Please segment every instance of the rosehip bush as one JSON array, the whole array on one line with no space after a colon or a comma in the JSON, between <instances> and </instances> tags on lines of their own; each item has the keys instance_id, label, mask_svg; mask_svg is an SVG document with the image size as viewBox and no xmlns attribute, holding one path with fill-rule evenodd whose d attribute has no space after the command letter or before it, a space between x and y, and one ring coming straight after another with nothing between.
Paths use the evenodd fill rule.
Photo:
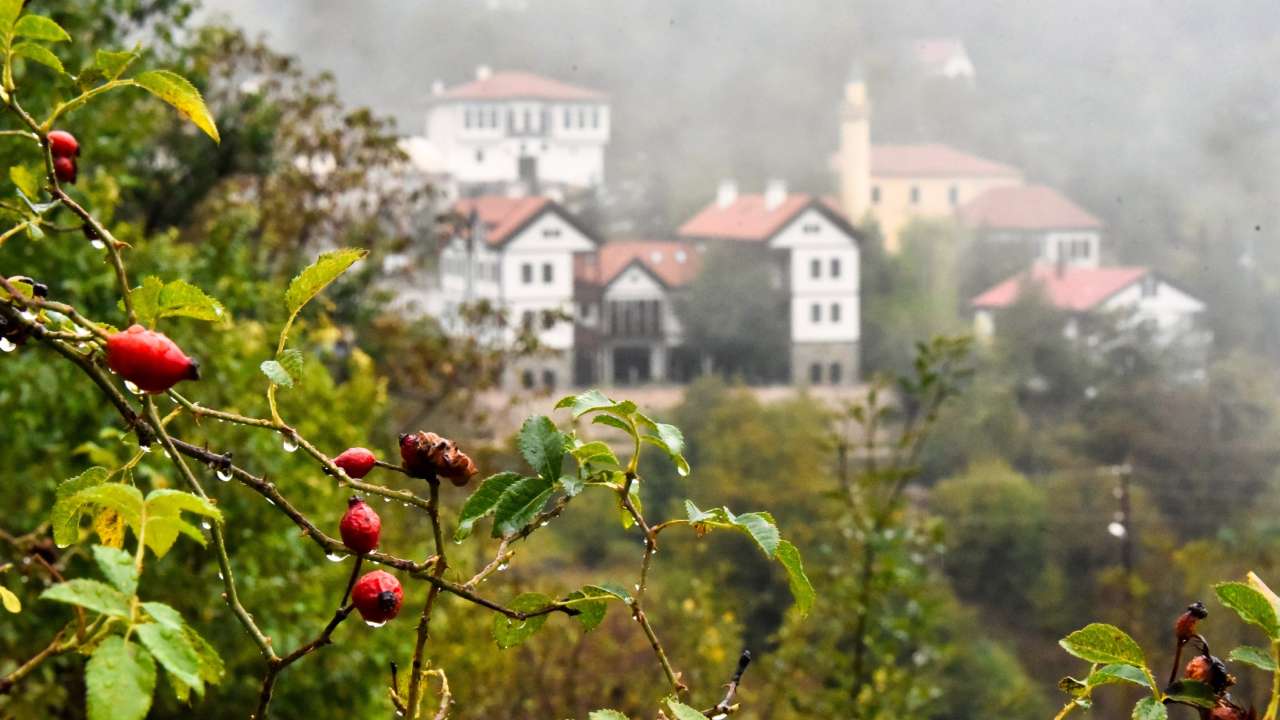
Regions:
<instances>
[{"instance_id":1,"label":"rosehip bush","mask_svg":"<svg viewBox=\"0 0 1280 720\"><path fill-rule=\"evenodd\" d=\"M227 323L223 305L187 280L149 277L136 286L129 281L129 256L146 251L122 241L62 184L74 182L82 145L92 153L93 139L53 128L107 92L140 88L171 105L216 143L219 131L198 90L182 77L166 70L135 71L135 52L97 51L93 64L72 76L48 46L71 39L53 19L23 12L22 0L0 0L0 40L4 48L0 95L5 117L18 127L0 134L29 145L32 163L10 167L20 220L0 233L0 243L40 240L47 228L76 228L86 251L102 256L119 295L119 317L88 317L77 309L76 278L31 279L16 268L0 268L0 351L48 352L79 371L83 390L97 393L138 445L124 463L104 462L60 483L48 517L48 537L32 541L49 552L99 539L85 551L96 564L96 576L66 578L49 566L57 582L38 596L49 608L66 606L66 621L41 650L0 678L0 693L14 692L35 669L61 655L84 655L85 708L89 719L139 720L149 714L161 670L179 701L195 703L226 674L217 652L176 609L147 592L146 570L184 538L205 548L218 568L223 602L264 665L257 703L245 713L264 719L283 671L338 640L334 635L353 612L373 627L396 622L408 598L414 621L392 624L400 655L386 657L388 710L412 719L430 711L440 719L453 713L446 671L431 662L431 623L440 595L449 594L490 618L493 642L499 650L519 646L559 615L586 633L600 625L611 606L620 605L649 646L670 694L652 699L662 716L682 720L731 714L738 709L735 694L751 656L746 652L726 670L727 690L688 687L648 610L646 594L659 543L683 529L692 540L718 529L740 532L784 568L799 616L807 613L816 598L796 547L781 536L773 516L763 511L740 513L685 502L683 515L659 520L644 512L641 458L645 452L660 454L682 478L691 475L680 430L647 416L633 403L590 391L561 399L562 424L538 414L520 426L517 445L526 468L486 473L449 433L414 429L399 436L400 462L379 461L367 448L354 447L332 457L285 419L278 397L304 381L307 356L289 341L294 324L311 301L367 254L360 248L329 249L294 277L280 297L283 320L273 345L260 348L266 413L254 415L204 406L199 365L180 348L190 336L169 337L154 328L163 317ZM331 616L315 618L315 629L275 635L312 639L281 648L240 598L235 567L254 548L229 545L218 495L204 489L210 477L229 482L212 484L222 493L249 492L265 498L315 554L350 563L349 581L331 589L337 605ZM602 494L616 507L619 531L639 535L644 548L634 583L576 583L553 594L527 592L508 599L485 595L479 585L512 562L520 543L562 515L584 493ZM308 516L290 498L301 494L297 477L266 478L254 461L198 437L201 421L217 421L276 436L278 453L303 451L317 477L357 496L319 519ZM383 548L383 521L363 499L377 495L420 512L431 531L423 546ZM19 71L32 62L51 69L72 94L47 108L41 120L24 103ZM481 523L488 523L497 551L468 570L448 556L452 544L466 541ZM132 470L152 451L173 467L169 478L136 475ZM475 490L455 508L444 508L443 481ZM0 601L8 611L23 612L22 599L6 589ZM423 710L429 680L438 684L438 708ZM368 636L348 629L340 642L359 643ZM599 710L591 719L625 717L614 710ZM337 518L338 538L326 533ZM216 369L216 353L204 362ZM386 439L367 438L377 448Z\"/></svg>"}]
</instances>

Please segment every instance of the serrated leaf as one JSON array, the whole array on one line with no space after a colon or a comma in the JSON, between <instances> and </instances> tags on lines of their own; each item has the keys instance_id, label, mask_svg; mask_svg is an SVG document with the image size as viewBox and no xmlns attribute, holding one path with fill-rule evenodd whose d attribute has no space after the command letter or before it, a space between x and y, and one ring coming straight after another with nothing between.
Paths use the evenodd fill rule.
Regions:
<instances>
[{"instance_id":1,"label":"serrated leaf","mask_svg":"<svg viewBox=\"0 0 1280 720\"><path fill-rule=\"evenodd\" d=\"M185 78L173 72L162 70L143 72L132 78L133 82L172 106L182 115L186 117L216 142L221 142L217 127L198 90Z\"/></svg>"},{"instance_id":2,"label":"serrated leaf","mask_svg":"<svg viewBox=\"0 0 1280 720\"><path fill-rule=\"evenodd\" d=\"M24 4L24 0L0 0L0 34L6 38L12 34L14 23L20 14Z\"/></svg>"},{"instance_id":3,"label":"serrated leaf","mask_svg":"<svg viewBox=\"0 0 1280 720\"><path fill-rule=\"evenodd\" d=\"M129 617L128 599L118 590L104 583L88 579L77 578L51 586L40 595L41 599L61 602L82 607L102 614L125 618Z\"/></svg>"},{"instance_id":4,"label":"serrated leaf","mask_svg":"<svg viewBox=\"0 0 1280 720\"><path fill-rule=\"evenodd\" d=\"M504 472L487 477L466 501L460 511L458 525L454 537L455 541L460 542L469 536L476 522L493 513L502 494L512 485L523 478L520 474L512 472Z\"/></svg>"},{"instance_id":5,"label":"serrated leaf","mask_svg":"<svg viewBox=\"0 0 1280 720\"><path fill-rule=\"evenodd\" d=\"M29 197L37 197L41 187L39 176L28 167L21 165L12 165L9 170L9 177L16 187Z\"/></svg>"},{"instance_id":6,"label":"serrated leaf","mask_svg":"<svg viewBox=\"0 0 1280 720\"><path fill-rule=\"evenodd\" d=\"M85 677L87 692L88 720L143 720L150 709L156 682L156 670L153 658L143 648L125 641L122 637L113 635L106 638L95 650L86 666Z\"/></svg>"},{"instance_id":7,"label":"serrated leaf","mask_svg":"<svg viewBox=\"0 0 1280 720\"><path fill-rule=\"evenodd\" d=\"M94 65L96 69L100 70L104 79L113 80L118 78L138 57L137 53L130 51L110 51L100 49L96 51Z\"/></svg>"},{"instance_id":8,"label":"serrated leaf","mask_svg":"<svg viewBox=\"0 0 1280 720\"><path fill-rule=\"evenodd\" d=\"M560 488L569 497L574 497L580 493L585 488L586 484L584 480L579 476L566 474L561 476L556 482L556 486Z\"/></svg>"},{"instance_id":9,"label":"serrated leaf","mask_svg":"<svg viewBox=\"0 0 1280 720\"><path fill-rule=\"evenodd\" d=\"M301 382L305 360L302 352L296 349L286 349L277 356L276 360L283 369L297 382Z\"/></svg>"},{"instance_id":10,"label":"serrated leaf","mask_svg":"<svg viewBox=\"0 0 1280 720\"><path fill-rule=\"evenodd\" d=\"M1109 664L1098 669L1090 674L1086 681L1087 685L1092 687L1123 682L1127 682L1151 689L1150 683L1145 673L1140 669L1131 665L1119 664Z\"/></svg>"},{"instance_id":11,"label":"serrated leaf","mask_svg":"<svg viewBox=\"0 0 1280 720\"><path fill-rule=\"evenodd\" d=\"M159 319L170 317L186 317L215 323L227 317L225 309L220 302L208 295L198 287L183 280L164 282L154 276L146 277L141 286L131 291L131 297L139 322L148 326L154 326Z\"/></svg>"},{"instance_id":12,"label":"serrated leaf","mask_svg":"<svg viewBox=\"0 0 1280 720\"><path fill-rule=\"evenodd\" d=\"M149 493L146 498L145 507L148 517L164 516L177 517L184 511L210 518L217 522L222 522L222 514L207 498L203 498L192 493L173 489L157 489Z\"/></svg>"},{"instance_id":13,"label":"serrated leaf","mask_svg":"<svg viewBox=\"0 0 1280 720\"><path fill-rule=\"evenodd\" d=\"M553 482L560 477L565 451L565 437L548 417L538 415L526 419L519 432L517 443L522 455L529 464L542 478Z\"/></svg>"},{"instance_id":14,"label":"serrated leaf","mask_svg":"<svg viewBox=\"0 0 1280 720\"><path fill-rule=\"evenodd\" d=\"M291 315L295 314L321 291L340 276L353 264L367 255L367 250L355 248L345 248L321 254L316 261L306 268L291 281L285 296L286 308Z\"/></svg>"},{"instance_id":15,"label":"serrated leaf","mask_svg":"<svg viewBox=\"0 0 1280 720\"><path fill-rule=\"evenodd\" d=\"M180 534L186 535L204 547L207 542L201 532L194 526L176 517L155 517L147 519L145 542L157 557L163 557L170 550Z\"/></svg>"},{"instance_id":16,"label":"serrated leaf","mask_svg":"<svg viewBox=\"0 0 1280 720\"><path fill-rule=\"evenodd\" d=\"M1234 649L1230 652L1228 659L1235 662L1240 662L1271 673L1276 672L1277 667L1275 661L1266 649L1250 646L1242 646Z\"/></svg>"},{"instance_id":17,"label":"serrated leaf","mask_svg":"<svg viewBox=\"0 0 1280 720\"><path fill-rule=\"evenodd\" d=\"M597 389L591 389L577 395L567 396L558 401L555 409L571 408L571 413L575 419L589 412L608 412L625 416L634 412L636 408L635 404L629 401L623 401L619 402L607 397Z\"/></svg>"},{"instance_id":18,"label":"serrated leaf","mask_svg":"<svg viewBox=\"0 0 1280 720\"><path fill-rule=\"evenodd\" d=\"M673 716L673 720L707 720L701 711L695 709L672 698L667 698L666 704Z\"/></svg>"},{"instance_id":19,"label":"serrated leaf","mask_svg":"<svg viewBox=\"0 0 1280 720\"><path fill-rule=\"evenodd\" d=\"M687 476L691 470L683 455L684 445L683 435L677 427L671 424L657 423L642 415L638 415L646 420L646 425L652 429L653 433L642 436L642 440L665 451L676 466L678 474L682 476Z\"/></svg>"},{"instance_id":20,"label":"serrated leaf","mask_svg":"<svg viewBox=\"0 0 1280 720\"><path fill-rule=\"evenodd\" d=\"M1093 623L1068 635L1059 642L1060 646L1069 653L1090 663L1107 664L1120 663L1145 669L1145 656L1142 650L1133 639L1121 630L1111 625L1099 623Z\"/></svg>"},{"instance_id":21,"label":"serrated leaf","mask_svg":"<svg viewBox=\"0 0 1280 720\"><path fill-rule=\"evenodd\" d=\"M804 570L800 553L796 547L788 541L782 539L777 548L776 557L787 573L789 588L794 600L797 611L803 616L807 615L811 609L816 599L816 593Z\"/></svg>"},{"instance_id":22,"label":"serrated leaf","mask_svg":"<svg viewBox=\"0 0 1280 720\"><path fill-rule=\"evenodd\" d=\"M1212 709L1217 703L1217 695L1210 686L1205 683L1194 680L1181 680L1173 683L1165 691L1166 696L1170 699L1200 707Z\"/></svg>"},{"instance_id":23,"label":"serrated leaf","mask_svg":"<svg viewBox=\"0 0 1280 720\"><path fill-rule=\"evenodd\" d=\"M622 431L635 438L636 433L634 429L625 421L615 416L602 414L592 417L591 424L598 424L613 427Z\"/></svg>"},{"instance_id":24,"label":"serrated leaf","mask_svg":"<svg viewBox=\"0 0 1280 720\"><path fill-rule=\"evenodd\" d=\"M21 612L21 602L17 595L6 587L0 585L0 604L9 612L15 614Z\"/></svg>"},{"instance_id":25,"label":"serrated leaf","mask_svg":"<svg viewBox=\"0 0 1280 720\"><path fill-rule=\"evenodd\" d=\"M626 604L630 605L632 601L632 596L621 584L605 582L596 584L584 586L583 591L598 593L616 598L622 601Z\"/></svg>"},{"instance_id":26,"label":"serrated leaf","mask_svg":"<svg viewBox=\"0 0 1280 720\"><path fill-rule=\"evenodd\" d=\"M21 17L14 26L14 35L43 41L58 42L71 41L70 35L56 22L46 16L28 14Z\"/></svg>"},{"instance_id":27,"label":"serrated leaf","mask_svg":"<svg viewBox=\"0 0 1280 720\"><path fill-rule=\"evenodd\" d=\"M55 543L60 547L65 547L77 541L79 534L79 523L82 515L81 507L74 497L81 491L105 483L110 475L105 468L95 466L75 477L63 481L57 488L55 503L51 511L50 517Z\"/></svg>"},{"instance_id":28,"label":"serrated leaf","mask_svg":"<svg viewBox=\"0 0 1280 720\"><path fill-rule=\"evenodd\" d=\"M1272 640L1280 639L1280 625L1275 608L1263 593L1247 584L1236 582L1228 582L1215 585L1215 591L1221 603L1235 612L1245 622L1262 628Z\"/></svg>"},{"instance_id":29,"label":"serrated leaf","mask_svg":"<svg viewBox=\"0 0 1280 720\"><path fill-rule=\"evenodd\" d=\"M119 549L102 545L95 545L92 549L95 561L102 573L113 586L126 596L133 596L136 592L138 579L137 568L133 557Z\"/></svg>"},{"instance_id":30,"label":"serrated leaf","mask_svg":"<svg viewBox=\"0 0 1280 720\"><path fill-rule=\"evenodd\" d=\"M287 388L292 388L294 383L294 379L277 360L268 360L262 362L259 367L262 373L275 385Z\"/></svg>"},{"instance_id":31,"label":"serrated leaf","mask_svg":"<svg viewBox=\"0 0 1280 720\"><path fill-rule=\"evenodd\" d=\"M82 507L86 505L115 510L136 533L141 524L144 500L141 492L134 486L121 483L103 483L78 492L70 501Z\"/></svg>"},{"instance_id":32,"label":"serrated leaf","mask_svg":"<svg viewBox=\"0 0 1280 720\"><path fill-rule=\"evenodd\" d=\"M184 632L156 623L150 623L135 626L135 632L143 644L164 669L195 690L198 695L203 695L204 684L199 672L199 658Z\"/></svg>"},{"instance_id":33,"label":"serrated leaf","mask_svg":"<svg viewBox=\"0 0 1280 720\"><path fill-rule=\"evenodd\" d=\"M782 538L770 516L757 512L733 516L733 525L740 529L753 539L766 556L772 559L776 553Z\"/></svg>"},{"instance_id":34,"label":"serrated leaf","mask_svg":"<svg viewBox=\"0 0 1280 720\"><path fill-rule=\"evenodd\" d=\"M607 612L607 602L606 598L611 596L598 589L589 587L573 592L567 596L566 602L580 612L575 618L583 627L585 632L589 632L599 626Z\"/></svg>"},{"instance_id":35,"label":"serrated leaf","mask_svg":"<svg viewBox=\"0 0 1280 720\"><path fill-rule=\"evenodd\" d=\"M77 88L82 92L88 91L107 79L105 74L101 68L90 66L82 69L80 73L75 77Z\"/></svg>"},{"instance_id":36,"label":"serrated leaf","mask_svg":"<svg viewBox=\"0 0 1280 720\"><path fill-rule=\"evenodd\" d=\"M206 684L216 684L220 683L225 673L225 667L221 658L213 647L200 635L188 625L185 630L189 641L196 652L200 662L200 675Z\"/></svg>"},{"instance_id":37,"label":"serrated leaf","mask_svg":"<svg viewBox=\"0 0 1280 720\"><path fill-rule=\"evenodd\" d=\"M590 712L588 716L588 720L630 720L626 715L616 710L610 709L601 709Z\"/></svg>"},{"instance_id":38,"label":"serrated leaf","mask_svg":"<svg viewBox=\"0 0 1280 720\"><path fill-rule=\"evenodd\" d=\"M1246 583L1251 587L1266 597L1272 606L1276 611L1278 617L1280 617L1280 598L1253 570L1246 573Z\"/></svg>"},{"instance_id":39,"label":"serrated leaf","mask_svg":"<svg viewBox=\"0 0 1280 720\"><path fill-rule=\"evenodd\" d=\"M1132 715L1132 720L1166 720L1168 716L1166 707L1160 702L1151 697L1145 697L1137 703L1134 707Z\"/></svg>"},{"instance_id":40,"label":"serrated leaf","mask_svg":"<svg viewBox=\"0 0 1280 720\"><path fill-rule=\"evenodd\" d=\"M47 48L34 42L23 42L12 46L12 54L46 66L61 74L67 74L59 58Z\"/></svg>"},{"instance_id":41,"label":"serrated leaf","mask_svg":"<svg viewBox=\"0 0 1280 720\"><path fill-rule=\"evenodd\" d=\"M186 626L181 614L175 609L168 605L163 603L151 601L141 603L142 607L155 622L162 626L176 630L184 630Z\"/></svg>"},{"instance_id":42,"label":"serrated leaf","mask_svg":"<svg viewBox=\"0 0 1280 720\"><path fill-rule=\"evenodd\" d=\"M527 526L544 506L554 489L554 483L542 477L527 477L515 482L503 493L494 509L494 520L492 536L496 538L515 533Z\"/></svg>"},{"instance_id":43,"label":"serrated leaf","mask_svg":"<svg viewBox=\"0 0 1280 720\"><path fill-rule=\"evenodd\" d=\"M589 465L597 469L617 469L621 467L615 453L609 445L601 441L591 441L583 444L571 450L571 454L578 463L583 466Z\"/></svg>"},{"instance_id":44,"label":"serrated leaf","mask_svg":"<svg viewBox=\"0 0 1280 720\"><path fill-rule=\"evenodd\" d=\"M493 627L493 636L499 648L506 649L522 643L539 630L546 623L547 615L543 614L522 621L509 618L503 615L496 615ZM551 599L541 593L525 593L516 597L509 605L510 609L521 612L528 612L544 608L551 603Z\"/></svg>"}]
</instances>

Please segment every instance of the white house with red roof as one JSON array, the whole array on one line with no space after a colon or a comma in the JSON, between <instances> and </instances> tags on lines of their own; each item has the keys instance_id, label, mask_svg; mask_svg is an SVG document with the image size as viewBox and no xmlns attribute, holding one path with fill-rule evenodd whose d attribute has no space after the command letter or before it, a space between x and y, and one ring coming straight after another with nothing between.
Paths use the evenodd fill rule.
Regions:
<instances>
[{"instance_id":1,"label":"white house with red roof","mask_svg":"<svg viewBox=\"0 0 1280 720\"><path fill-rule=\"evenodd\" d=\"M762 194L738 194L735 183L722 183L715 200L680 227L678 236L699 246L708 243L741 246L743 252L756 251L776 268L777 283L788 293L791 345L791 377L796 384L851 384L857 381L859 369L860 319L860 237L832 202L811 195L788 193L784 184L773 180Z\"/></svg>"},{"instance_id":2,"label":"white house with red roof","mask_svg":"<svg viewBox=\"0 0 1280 720\"><path fill-rule=\"evenodd\" d=\"M1123 323L1143 326L1151 330L1155 339L1166 343L1198 333L1197 317L1205 310L1205 304L1147 267L1091 267L1038 263L1026 271L1009 278L978 295L970 301L974 312L975 334L986 339L994 335L1001 312L1011 307L1029 292L1036 292L1050 305L1064 312L1068 317L1064 331L1068 337L1077 337L1084 333L1085 322L1090 316L1114 315Z\"/></svg>"},{"instance_id":3,"label":"white house with red roof","mask_svg":"<svg viewBox=\"0 0 1280 720\"><path fill-rule=\"evenodd\" d=\"M1041 185L1012 185L989 189L958 208L957 215L960 221L975 231L980 239L1007 246L1010 252L1023 258L1025 264L1036 262L1096 267L1100 264L1102 227L1100 220L1052 188Z\"/></svg>"},{"instance_id":4,"label":"white house with red roof","mask_svg":"<svg viewBox=\"0 0 1280 720\"><path fill-rule=\"evenodd\" d=\"M702 269L702 253L689 242L657 240L617 240L604 243L596 253L577 256L576 274L578 313L575 378L578 385L607 384L636 384L648 382L682 382L692 379L700 367L699 359L685 349L683 329L675 305L683 291Z\"/></svg>"},{"instance_id":5,"label":"white house with red roof","mask_svg":"<svg viewBox=\"0 0 1280 720\"><path fill-rule=\"evenodd\" d=\"M518 186L528 195L591 188L604 183L605 151L610 135L610 109L606 94L526 72L494 71L480 66L473 81L451 87L435 83L426 119L424 139L412 139L406 144L412 156L428 174L450 178L459 194L471 194L477 190L503 194Z\"/></svg>"},{"instance_id":6,"label":"white house with red roof","mask_svg":"<svg viewBox=\"0 0 1280 720\"><path fill-rule=\"evenodd\" d=\"M459 200L452 210L464 219L444 245L439 259L440 287L446 328L458 334L471 334L475 330L462 324L458 311L465 304L486 300L507 312L512 324L501 338L486 338L507 343L515 339L517 326L534 329L541 344L550 351L547 356L531 359L508 370L507 383L528 387L559 388L572 382L573 322L557 318L573 316L575 255L594 252L599 240L556 202L545 197L480 196Z\"/></svg>"}]
</instances>

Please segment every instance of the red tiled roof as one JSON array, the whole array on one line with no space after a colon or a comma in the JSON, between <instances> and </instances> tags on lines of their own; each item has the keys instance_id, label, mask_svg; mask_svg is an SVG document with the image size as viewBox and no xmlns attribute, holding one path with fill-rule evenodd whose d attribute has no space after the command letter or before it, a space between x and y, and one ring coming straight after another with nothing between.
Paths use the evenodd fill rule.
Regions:
<instances>
[{"instance_id":1,"label":"red tiled roof","mask_svg":"<svg viewBox=\"0 0 1280 720\"><path fill-rule=\"evenodd\" d=\"M455 212L467 217L474 210L485 227L487 244L494 246L501 245L507 241L514 232L522 227L537 214L553 202L549 199L544 197L480 196L460 199L454 206Z\"/></svg>"},{"instance_id":2,"label":"red tiled roof","mask_svg":"<svg viewBox=\"0 0 1280 720\"><path fill-rule=\"evenodd\" d=\"M1021 171L1014 167L962 152L946 145L934 143L929 144L895 145L873 145L871 149L871 175L876 176L933 176L952 177L1021 176Z\"/></svg>"},{"instance_id":3,"label":"red tiled roof","mask_svg":"<svg viewBox=\"0 0 1280 720\"><path fill-rule=\"evenodd\" d=\"M788 194L774 209L767 208L764 194L746 194L737 196L735 201L723 207L714 201L678 229L677 234L684 237L720 238L749 241L764 241L769 239L799 212L810 205L814 198L806 194Z\"/></svg>"},{"instance_id":4,"label":"red tiled roof","mask_svg":"<svg viewBox=\"0 0 1280 720\"><path fill-rule=\"evenodd\" d=\"M1028 272L1020 273L998 284L971 300L973 307L995 309L1008 307L1016 301L1029 282L1039 285L1044 296L1051 304L1060 309L1078 312L1091 310L1105 300L1148 274L1149 269L1141 267L1104 267L1098 268L1068 267L1059 269L1055 266L1041 263L1036 265Z\"/></svg>"},{"instance_id":5,"label":"red tiled roof","mask_svg":"<svg viewBox=\"0 0 1280 720\"><path fill-rule=\"evenodd\" d=\"M960 208L958 213L963 222L975 227L1015 230L1092 229L1102 227L1101 221L1053 189L1039 185L999 187L987 190Z\"/></svg>"},{"instance_id":6,"label":"red tiled roof","mask_svg":"<svg viewBox=\"0 0 1280 720\"><path fill-rule=\"evenodd\" d=\"M449 100L488 100L511 99L576 100L603 100L607 96L597 91L564 83L527 72L495 72L486 78L477 80L448 89L440 97Z\"/></svg>"},{"instance_id":7,"label":"red tiled roof","mask_svg":"<svg viewBox=\"0 0 1280 720\"><path fill-rule=\"evenodd\" d=\"M676 241L638 240L618 240L605 243L600 247L595 256L580 255L576 258L575 277L580 281L604 287L609 284L634 262L638 262L670 288L685 286L696 277L702 266L702 255L688 243Z\"/></svg>"}]
</instances>

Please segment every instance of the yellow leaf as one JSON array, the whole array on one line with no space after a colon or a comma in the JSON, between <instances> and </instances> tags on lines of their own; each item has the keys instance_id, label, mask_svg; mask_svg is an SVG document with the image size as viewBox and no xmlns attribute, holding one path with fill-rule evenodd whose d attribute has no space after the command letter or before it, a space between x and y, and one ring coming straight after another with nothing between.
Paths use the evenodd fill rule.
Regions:
<instances>
[{"instance_id":1,"label":"yellow leaf","mask_svg":"<svg viewBox=\"0 0 1280 720\"><path fill-rule=\"evenodd\" d=\"M116 511L109 509L104 509L95 517L93 525L103 545L118 549L123 547L126 525L124 520Z\"/></svg>"},{"instance_id":2,"label":"yellow leaf","mask_svg":"<svg viewBox=\"0 0 1280 720\"><path fill-rule=\"evenodd\" d=\"M4 608L12 613L19 613L21 609L21 604L19 599L13 592L0 585L0 604L3 604Z\"/></svg>"}]
</instances>

